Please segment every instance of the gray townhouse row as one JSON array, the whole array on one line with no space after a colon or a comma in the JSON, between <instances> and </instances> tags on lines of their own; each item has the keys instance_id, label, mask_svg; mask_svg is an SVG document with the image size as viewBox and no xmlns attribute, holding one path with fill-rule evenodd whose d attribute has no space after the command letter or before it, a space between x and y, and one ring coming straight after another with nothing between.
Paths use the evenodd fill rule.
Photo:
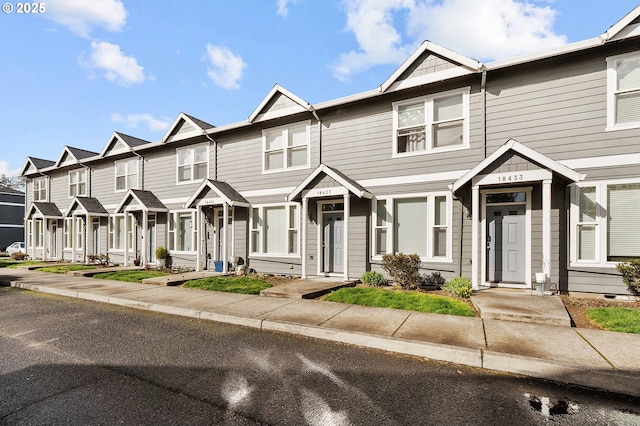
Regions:
<instances>
[{"instance_id":1,"label":"gray townhouse row","mask_svg":"<svg viewBox=\"0 0 640 426\"><path fill-rule=\"evenodd\" d=\"M491 286L530 288L538 282L560 291L627 294L615 264L640 255L640 6L602 34L591 39L547 51L485 64L426 41L384 82L370 91L313 105L277 84L245 121L216 127L182 112L159 142L151 142L115 132L100 153L65 146L57 161L28 157L20 174L27 179L26 238L28 254L34 259L84 261L92 254L106 254L120 264L156 265L155 247L166 246L175 266L229 271L243 264L259 272L354 279L367 270L380 270L384 253L418 253L425 273L440 272L444 277L469 276L475 289Z\"/></svg>"}]
</instances>

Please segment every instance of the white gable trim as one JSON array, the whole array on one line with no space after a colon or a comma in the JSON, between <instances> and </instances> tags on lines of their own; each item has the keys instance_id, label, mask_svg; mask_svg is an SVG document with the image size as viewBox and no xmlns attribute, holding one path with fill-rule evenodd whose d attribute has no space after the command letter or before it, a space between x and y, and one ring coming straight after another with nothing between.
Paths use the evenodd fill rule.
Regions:
<instances>
[{"instance_id":1,"label":"white gable trim","mask_svg":"<svg viewBox=\"0 0 640 426\"><path fill-rule=\"evenodd\" d=\"M253 123L260 114L261 112L272 99L279 93L289 98L302 108L298 111L292 111L296 112L312 111L312 106L301 98L276 83L269 93L255 109L248 118L248 123ZM277 113L266 114L265 120L291 114L292 113L291 108Z\"/></svg>"},{"instance_id":2,"label":"white gable trim","mask_svg":"<svg viewBox=\"0 0 640 426\"><path fill-rule=\"evenodd\" d=\"M367 191L357 188L350 182L346 180L324 164L320 164L311 174L288 195L287 201L291 201L303 191L319 174L323 173L329 176L335 180L341 185L346 188L352 193L361 198L365 198L369 199L373 198L373 195Z\"/></svg>"},{"instance_id":3,"label":"white gable trim","mask_svg":"<svg viewBox=\"0 0 640 426\"><path fill-rule=\"evenodd\" d=\"M250 204L242 202L230 200L226 195L219 191L217 187L208 179L205 179L200 186L186 202L185 205L186 208L194 208L193 204L196 200L203 190L208 188L214 191L217 196L214 204L226 204L230 206L250 207Z\"/></svg>"},{"instance_id":4,"label":"white gable trim","mask_svg":"<svg viewBox=\"0 0 640 426\"><path fill-rule=\"evenodd\" d=\"M515 139L510 139L485 159L454 182L451 188L452 191L455 192L478 175L487 167L497 160L501 156L508 151L511 150L523 156L540 164L544 167L574 182L584 179L584 176L577 172L519 143Z\"/></svg>"},{"instance_id":5,"label":"white gable trim","mask_svg":"<svg viewBox=\"0 0 640 426\"><path fill-rule=\"evenodd\" d=\"M202 134L203 129L190 118L185 114L181 112L170 127L161 140L162 143L166 143L171 136L172 132L178 129L181 121L183 121L190 124L195 129L192 131L186 132L180 135L179 139L189 138L195 136Z\"/></svg>"},{"instance_id":6,"label":"white gable trim","mask_svg":"<svg viewBox=\"0 0 640 426\"><path fill-rule=\"evenodd\" d=\"M429 41L425 41L421 45L408 59L404 61L402 65L378 88L378 92L387 92L389 89L396 90L404 87L397 87L393 84L398 84L397 80L425 51L429 51L437 55L459 64L466 69L458 71L459 75L471 74L482 70L483 64L479 62ZM444 75L432 81L437 81L458 76L453 74L447 77L446 73L441 73ZM405 83L405 85L412 86L427 83L420 81L415 83ZM427 76L426 80L431 80L432 76Z\"/></svg>"}]
</instances>

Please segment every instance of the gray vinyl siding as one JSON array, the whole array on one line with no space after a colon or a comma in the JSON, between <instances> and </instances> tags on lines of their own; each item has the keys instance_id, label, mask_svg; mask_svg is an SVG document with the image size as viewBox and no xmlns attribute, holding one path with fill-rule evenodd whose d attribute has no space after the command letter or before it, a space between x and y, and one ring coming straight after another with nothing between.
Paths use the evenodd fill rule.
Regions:
<instances>
[{"instance_id":1,"label":"gray vinyl siding","mask_svg":"<svg viewBox=\"0 0 640 426\"><path fill-rule=\"evenodd\" d=\"M319 136L317 123L314 119L310 123L310 162L308 168L263 173L262 168L263 154L262 133L261 129L253 129L225 137L218 138L218 174L217 179L228 183L238 192L258 190L267 190L279 188L288 188L292 189L310 175L319 163ZM308 120L307 116L303 120L294 121L290 124L297 124ZM283 124L279 124L272 127L278 127Z\"/></svg>"},{"instance_id":2,"label":"gray vinyl siding","mask_svg":"<svg viewBox=\"0 0 640 426\"><path fill-rule=\"evenodd\" d=\"M69 196L68 176L68 172L66 171L59 171L54 174L52 174L49 180L50 184L49 189L49 201L56 204L62 213L64 213L70 204L72 200Z\"/></svg>"},{"instance_id":3,"label":"gray vinyl siding","mask_svg":"<svg viewBox=\"0 0 640 426\"><path fill-rule=\"evenodd\" d=\"M363 199L351 199L351 208L348 226L349 240L348 238L349 272L349 278L360 278L365 271L369 270L370 237L369 228L369 223L371 204L369 200Z\"/></svg>"},{"instance_id":4,"label":"gray vinyl siding","mask_svg":"<svg viewBox=\"0 0 640 426\"><path fill-rule=\"evenodd\" d=\"M569 267L567 273L567 277L570 284L568 290L570 293L577 292L607 294L618 294L627 295L629 292L625 284L623 283L621 275L613 268L573 268Z\"/></svg>"},{"instance_id":5,"label":"gray vinyl siding","mask_svg":"<svg viewBox=\"0 0 640 426\"><path fill-rule=\"evenodd\" d=\"M470 95L469 106L470 148L392 158L394 139L393 130L393 102L428 95L429 92L407 94L400 98L396 95L379 100L373 100L366 104L358 104L357 108L336 110L323 115L322 152L322 162L341 171L350 178L357 180L445 172L472 168L482 157L482 134L481 97L477 87L472 87ZM440 88L433 93L471 86L473 81L467 81L445 88Z\"/></svg>"},{"instance_id":6,"label":"gray vinyl siding","mask_svg":"<svg viewBox=\"0 0 640 426\"><path fill-rule=\"evenodd\" d=\"M638 129L611 131L606 131L607 110L606 105L607 83L605 57L623 52L622 50L602 51L597 55L589 53L518 67L509 72L490 73L487 83L487 141L489 154L511 137L555 160L572 159L578 157L593 157L640 152L640 146L637 142Z\"/></svg>"},{"instance_id":7,"label":"gray vinyl siding","mask_svg":"<svg viewBox=\"0 0 640 426\"><path fill-rule=\"evenodd\" d=\"M113 160L106 160L93 166L92 167L92 185L91 196L97 198L103 206L119 205L127 191L115 192L115 165ZM107 209L108 211L113 212L114 209Z\"/></svg>"}]
</instances>

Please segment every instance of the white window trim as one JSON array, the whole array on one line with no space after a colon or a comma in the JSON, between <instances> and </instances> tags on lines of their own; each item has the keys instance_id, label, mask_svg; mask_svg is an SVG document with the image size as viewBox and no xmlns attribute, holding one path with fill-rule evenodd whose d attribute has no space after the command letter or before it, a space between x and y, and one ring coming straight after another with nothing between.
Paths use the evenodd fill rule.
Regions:
<instances>
[{"instance_id":1,"label":"white window trim","mask_svg":"<svg viewBox=\"0 0 640 426\"><path fill-rule=\"evenodd\" d=\"M112 226L112 218L114 223L116 218L123 218L123 220L127 220L128 217L131 222L127 228L127 233L123 233L123 247L129 236L135 226L135 221L132 215L121 213L117 214L113 214L109 216L107 234L108 239L107 244L107 248L108 252L119 253L124 254L125 251L124 248L119 248L111 247L112 235L113 233L113 239L115 244L115 231ZM133 244L129 244L127 252L133 254L134 250ZM124 221L123 226L124 228Z\"/></svg>"},{"instance_id":2,"label":"white window trim","mask_svg":"<svg viewBox=\"0 0 640 426\"><path fill-rule=\"evenodd\" d=\"M125 192L130 189L140 189L139 172L140 167L139 164L140 162L138 158L129 158L127 159L119 160L114 162L114 192L118 193ZM119 176L117 172L118 167L118 163L124 163L126 168L125 174L119 177L124 176L125 180L125 186L122 190L117 188L117 180ZM129 187L129 181L128 177L134 173L130 173L129 164L132 160L136 163L135 169L136 183L135 187Z\"/></svg>"},{"instance_id":3,"label":"white window trim","mask_svg":"<svg viewBox=\"0 0 640 426\"><path fill-rule=\"evenodd\" d=\"M453 237L453 228L452 224L453 218L453 211L452 196L450 192L446 191L439 192L419 193L381 196L373 198L371 206L372 213L371 226L371 245L372 249L371 261L381 261L383 256L376 254L377 250L376 243L377 205L377 201L382 200L386 201L386 208L389 213L390 219L386 225L387 233L387 254L393 254L395 230L395 218L393 214L396 200L414 198L425 198L427 201L427 256L420 256L421 262L440 263L453 263L452 247ZM447 235L447 253L446 257L433 256L433 231L435 228L435 197L446 197Z\"/></svg>"},{"instance_id":4,"label":"white window trim","mask_svg":"<svg viewBox=\"0 0 640 426\"><path fill-rule=\"evenodd\" d=\"M169 212L168 219L171 223L167 223L167 244L170 241L169 234L171 227L173 227L174 236L173 241L173 247L168 247L168 251L171 253L180 254L196 254L198 250L198 239L199 232L198 225L199 217L197 209L182 209L180 210L174 210ZM188 251L177 249L178 243L178 221L176 220L178 216L187 213L191 214L192 221L191 242L192 250Z\"/></svg>"},{"instance_id":5,"label":"white window trim","mask_svg":"<svg viewBox=\"0 0 640 426\"><path fill-rule=\"evenodd\" d=\"M634 129L640 127L640 118L636 121L631 123L619 124L615 124L616 108L617 80L616 65L617 61L623 59L627 59L636 57L640 57L637 51L624 54L612 56L606 58L607 68L606 76L607 74L607 123L605 131L613 131L630 129Z\"/></svg>"},{"instance_id":6,"label":"white window trim","mask_svg":"<svg viewBox=\"0 0 640 426\"><path fill-rule=\"evenodd\" d=\"M295 170L302 170L310 168L310 149L311 151L310 134L311 122L308 120L302 122L294 123L286 125L269 128L262 131L262 173L265 174L280 173ZM305 125L306 133L306 137L307 159L306 164L302 166L290 167L287 166L288 135L289 129L295 127L301 127ZM272 170L266 170L266 134L275 131L282 131L283 143L283 168Z\"/></svg>"},{"instance_id":7,"label":"white window trim","mask_svg":"<svg viewBox=\"0 0 640 426\"><path fill-rule=\"evenodd\" d=\"M71 198L78 196L87 196L88 190L88 173L86 168L79 169L75 169L68 172L68 197ZM78 174L78 181L74 184L77 188L80 184L80 183L84 182L85 188L83 194L76 190L76 194L72 195L71 190L72 185L71 182L71 178L72 174ZM80 181L79 177L81 173L84 173L84 181Z\"/></svg>"},{"instance_id":8,"label":"white window trim","mask_svg":"<svg viewBox=\"0 0 640 426\"><path fill-rule=\"evenodd\" d=\"M250 213L249 237L250 249L250 256L256 258L271 258L275 257L282 258L301 259L300 253L302 244L301 239L301 208L300 204L292 202L293 203L276 203L256 205L252 205ZM283 207L285 210L285 253L265 253L257 250L253 243L254 222L253 213L254 210L259 210L259 217L263 222L264 216L264 208L271 207ZM293 228L289 228L290 218L290 207L295 205L297 212L298 220L296 226L298 245L297 243L298 253L289 253L290 249L289 242L289 233ZM264 236L263 227L258 224L255 228L258 233L258 244L261 251L265 243L264 242Z\"/></svg>"},{"instance_id":9,"label":"white window trim","mask_svg":"<svg viewBox=\"0 0 640 426\"><path fill-rule=\"evenodd\" d=\"M470 134L469 130L470 114L469 108L470 86L465 88L431 94L431 95L414 98L392 103L393 111L393 115L392 158L397 158L460 150L470 148ZM433 148L432 132L433 102L436 99L450 96L462 93L463 105L463 143L458 145L439 147ZM398 153L398 109L400 106L412 104L420 101L425 101L425 115L426 149L423 151L418 151L403 153Z\"/></svg>"},{"instance_id":10,"label":"white window trim","mask_svg":"<svg viewBox=\"0 0 640 426\"><path fill-rule=\"evenodd\" d=\"M75 236L75 221L73 217L66 217L63 222L63 250L69 250L73 249L74 240Z\"/></svg>"},{"instance_id":11,"label":"white window trim","mask_svg":"<svg viewBox=\"0 0 640 426\"><path fill-rule=\"evenodd\" d=\"M608 217L603 213L607 211L607 187L611 185L628 184L636 184L640 183L640 178L633 179L617 179L611 180L589 181L572 184L571 189L570 224L569 228L570 236L570 254L569 267L586 267L615 268L619 261L607 261L607 221ZM578 260L578 245L577 230L579 215L579 203L580 187L596 187L596 215L595 256L595 260Z\"/></svg>"},{"instance_id":12,"label":"white window trim","mask_svg":"<svg viewBox=\"0 0 640 426\"><path fill-rule=\"evenodd\" d=\"M41 176L33 179L33 189L32 193L33 201L48 201L49 193L49 178L46 176ZM37 189L39 192L44 191L44 197L38 197L36 200L35 194ZM37 182L42 182L42 187L36 189Z\"/></svg>"},{"instance_id":13,"label":"white window trim","mask_svg":"<svg viewBox=\"0 0 640 426\"><path fill-rule=\"evenodd\" d=\"M175 178L176 176L176 185L182 185L202 182L204 180L208 178L209 175L210 159L209 143L202 143L200 144L191 145L175 149L177 150L175 155L176 159ZM189 150L193 151L192 160L190 164L191 168L191 180L186 180L180 181L179 178L179 151ZM195 179L194 176L195 155L195 149L203 146L207 147L206 148L206 162L207 176L203 178Z\"/></svg>"}]
</instances>

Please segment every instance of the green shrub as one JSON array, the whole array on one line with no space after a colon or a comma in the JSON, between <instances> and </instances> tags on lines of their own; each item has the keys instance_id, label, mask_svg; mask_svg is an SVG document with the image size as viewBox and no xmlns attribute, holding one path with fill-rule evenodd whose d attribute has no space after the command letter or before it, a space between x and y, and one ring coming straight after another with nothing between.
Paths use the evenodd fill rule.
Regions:
<instances>
[{"instance_id":1,"label":"green shrub","mask_svg":"<svg viewBox=\"0 0 640 426\"><path fill-rule=\"evenodd\" d=\"M397 254L387 254L383 256L382 264L382 268L389 273L390 277L395 283L400 285L404 289L415 289L423 281L419 270L421 263L419 256L416 254L406 255L402 253Z\"/></svg>"},{"instance_id":2,"label":"green shrub","mask_svg":"<svg viewBox=\"0 0 640 426\"><path fill-rule=\"evenodd\" d=\"M636 295L640 295L640 259L634 259L629 261L616 264L616 268L622 275L622 281L626 284L628 288L631 293Z\"/></svg>"},{"instance_id":3,"label":"green shrub","mask_svg":"<svg viewBox=\"0 0 640 426\"><path fill-rule=\"evenodd\" d=\"M164 246L158 246L155 253L157 259L167 259L168 255L168 252Z\"/></svg>"},{"instance_id":4,"label":"green shrub","mask_svg":"<svg viewBox=\"0 0 640 426\"><path fill-rule=\"evenodd\" d=\"M387 284L386 278L380 273L376 271L367 271L362 275L361 280L364 284L371 286L383 286Z\"/></svg>"},{"instance_id":5,"label":"green shrub","mask_svg":"<svg viewBox=\"0 0 640 426\"><path fill-rule=\"evenodd\" d=\"M448 280L442 288L459 297L464 298L469 298L472 293L472 283L470 279L465 277L455 277L449 281Z\"/></svg>"}]
</instances>

